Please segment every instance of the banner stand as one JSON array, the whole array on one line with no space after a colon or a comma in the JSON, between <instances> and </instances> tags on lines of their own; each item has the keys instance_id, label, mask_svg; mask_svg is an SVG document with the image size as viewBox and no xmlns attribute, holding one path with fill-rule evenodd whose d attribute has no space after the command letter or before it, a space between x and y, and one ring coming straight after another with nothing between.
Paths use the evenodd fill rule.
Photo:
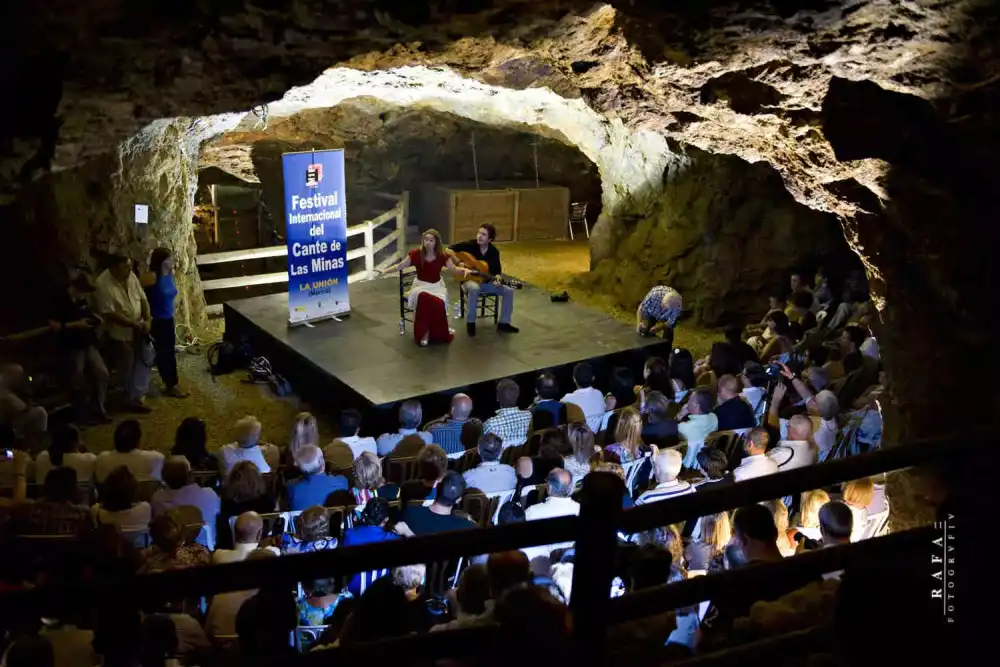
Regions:
<instances>
[{"instance_id":1,"label":"banner stand","mask_svg":"<svg viewBox=\"0 0 1000 667\"><path fill-rule=\"evenodd\" d=\"M344 151L340 149L282 154L288 271L289 327L347 316L350 311L348 288L346 200L344 172Z\"/></svg>"}]
</instances>

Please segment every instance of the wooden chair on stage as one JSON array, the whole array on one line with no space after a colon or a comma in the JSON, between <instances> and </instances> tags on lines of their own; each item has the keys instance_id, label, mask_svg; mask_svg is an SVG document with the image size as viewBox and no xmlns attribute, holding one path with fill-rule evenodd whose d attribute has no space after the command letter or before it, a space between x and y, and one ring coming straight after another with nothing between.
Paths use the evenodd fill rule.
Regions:
<instances>
[{"instance_id":1,"label":"wooden chair on stage","mask_svg":"<svg viewBox=\"0 0 1000 667\"><path fill-rule=\"evenodd\" d=\"M416 271L411 269L406 271L399 272L398 278L399 288L400 318L400 335L404 335L406 328L407 321L412 325L414 323L415 311L408 306L408 293L416 276Z\"/></svg>"},{"instance_id":2,"label":"wooden chair on stage","mask_svg":"<svg viewBox=\"0 0 1000 667\"><path fill-rule=\"evenodd\" d=\"M499 313L498 303L499 295L493 294L485 294L480 292L478 296L476 307L478 308L477 317L479 318L492 317L495 325L498 321ZM466 314L466 290L459 288L460 300L460 314L463 319Z\"/></svg>"}]
</instances>

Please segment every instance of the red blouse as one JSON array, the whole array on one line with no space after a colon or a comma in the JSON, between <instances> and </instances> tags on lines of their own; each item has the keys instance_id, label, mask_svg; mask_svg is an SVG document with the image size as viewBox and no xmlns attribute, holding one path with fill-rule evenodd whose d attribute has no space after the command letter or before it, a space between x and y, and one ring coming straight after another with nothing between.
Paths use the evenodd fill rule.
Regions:
<instances>
[{"instance_id":1,"label":"red blouse","mask_svg":"<svg viewBox=\"0 0 1000 667\"><path fill-rule=\"evenodd\" d=\"M439 255L432 261L427 261L422 258L420 248L409 251L408 256L417 273L416 278L424 282L435 283L441 279L441 272L446 266L448 260L447 256L443 254Z\"/></svg>"}]
</instances>

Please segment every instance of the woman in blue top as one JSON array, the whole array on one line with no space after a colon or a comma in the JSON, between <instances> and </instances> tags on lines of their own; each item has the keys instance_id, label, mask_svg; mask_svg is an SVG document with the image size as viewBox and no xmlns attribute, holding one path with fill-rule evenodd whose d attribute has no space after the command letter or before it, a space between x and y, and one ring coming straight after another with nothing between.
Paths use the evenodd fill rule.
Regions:
<instances>
[{"instance_id":1,"label":"woman in blue top","mask_svg":"<svg viewBox=\"0 0 1000 667\"><path fill-rule=\"evenodd\" d=\"M154 344L156 364L166 389L164 394L177 398L186 398L188 394L180 390L175 352L176 341L174 320L175 302L178 291L174 278L174 260L169 250L161 247L152 252L150 263L150 271L142 277L141 282L146 292L152 318L151 333Z\"/></svg>"}]
</instances>

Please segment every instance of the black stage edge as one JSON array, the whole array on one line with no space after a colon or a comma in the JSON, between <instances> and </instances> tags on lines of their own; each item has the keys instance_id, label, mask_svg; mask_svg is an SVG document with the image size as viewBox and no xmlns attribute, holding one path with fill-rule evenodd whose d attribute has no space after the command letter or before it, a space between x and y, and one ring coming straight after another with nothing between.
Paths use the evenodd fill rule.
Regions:
<instances>
[{"instance_id":1,"label":"black stage edge","mask_svg":"<svg viewBox=\"0 0 1000 667\"><path fill-rule=\"evenodd\" d=\"M226 340L250 342L254 355L266 355L275 371L287 377L298 394L318 408L337 410L353 406L364 413L363 435L373 435L396 430L396 405L409 398L421 400L425 422L447 412L452 394L463 392L473 397L475 415L485 419L497 408L494 386L498 379L512 377L522 386L520 405L525 408L534 398L534 380L543 369L555 371L564 392L573 390L572 367L581 360L593 363L599 386L606 389L614 367L624 366L631 369L637 382L642 378L642 367L648 356L668 357L670 350L663 339L638 337L633 328L592 309L571 302L551 303L548 293L528 285L516 292L513 324L521 328L518 334L499 334L490 318L480 318L476 338L467 337L464 320L451 320L457 336L451 344L420 348L414 341L410 322L404 336L399 336L399 296L397 275L352 285L350 291L351 313L340 321L326 320L308 326L288 327L288 296L283 293L225 302L224 308ZM458 284L449 284L449 297L458 298Z\"/></svg>"}]
</instances>

